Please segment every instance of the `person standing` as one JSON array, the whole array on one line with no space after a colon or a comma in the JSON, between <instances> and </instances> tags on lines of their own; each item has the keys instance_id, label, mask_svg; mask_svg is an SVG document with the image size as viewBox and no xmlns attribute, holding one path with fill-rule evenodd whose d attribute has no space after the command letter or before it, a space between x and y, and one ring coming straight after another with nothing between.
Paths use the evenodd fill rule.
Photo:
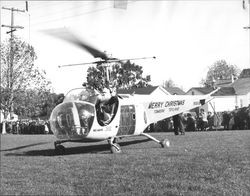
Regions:
<instances>
[{"instance_id":1,"label":"person standing","mask_svg":"<svg viewBox=\"0 0 250 196\"><path fill-rule=\"evenodd\" d=\"M213 121L214 117L213 117L211 112L208 112L207 118L208 124L208 129L209 131L213 130L214 121L213 123Z\"/></svg>"},{"instance_id":2,"label":"person standing","mask_svg":"<svg viewBox=\"0 0 250 196\"><path fill-rule=\"evenodd\" d=\"M46 121L45 120L44 126L44 130L45 134L49 134L48 122Z\"/></svg>"},{"instance_id":3,"label":"person standing","mask_svg":"<svg viewBox=\"0 0 250 196\"><path fill-rule=\"evenodd\" d=\"M185 119L183 115L184 114L179 114L180 124L179 130L181 134L181 135L185 135Z\"/></svg>"},{"instance_id":4,"label":"person standing","mask_svg":"<svg viewBox=\"0 0 250 196\"><path fill-rule=\"evenodd\" d=\"M174 115L173 118L174 131L175 135L179 135L180 134L184 135L185 134L184 119L182 116L182 114L176 114L178 115Z\"/></svg>"},{"instance_id":5,"label":"person standing","mask_svg":"<svg viewBox=\"0 0 250 196\"><path fill-rule=\"evenodd\" d=\"M173 117L173 121L174 131L175 135L179 135L179 129L178 131L179 125L179 119L178 115L174 115Z\"/></svg>"},{"instance_id":6,"label":"person standing","mask_svg":"<svg viewBox=\"0 0 250 196\"><path fill-rule=\"evenodd\" d=\"M223 111L222 119L223 117L222 124L223 125L225 130L229 130L229 125L230 117L229 113L225 111L224 113Z\"/></svg>"},{"instance_id":7,"label":"person standing","mask_svg":"<svg viewBox=\"0 0 250 196\"><path fill-rule=\"evenodd\" d=\"M204 110L203 107L200 111L201 125L201 131L205 131L207 127L208 124L207 115Z\"/></svg>"},{"instance_id":8,"label":"person standing","mask_svg":"<svg viewBox=\"0 0 250 196\"><path fill-rule=\"evenodd\" d=\"M187 114L186 127L186 131L195 131L195 121L191 114L189 113Z\"/></svg>"}]
</instances>

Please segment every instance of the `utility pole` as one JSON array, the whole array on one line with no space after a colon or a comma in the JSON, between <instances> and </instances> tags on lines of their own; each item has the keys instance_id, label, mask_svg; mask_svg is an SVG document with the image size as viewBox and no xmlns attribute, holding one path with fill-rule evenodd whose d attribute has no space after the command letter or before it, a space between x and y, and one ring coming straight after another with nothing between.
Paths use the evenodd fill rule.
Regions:
<instances>
[{"instance_id":1,"label":"utility pole","mask_svg":"<svg viewBox=\"0 0 250 196\"><path fill-rule=\"evenodd\" d=\"M249 32L249 42L248 40L249 48L249 54L248 52L249 56L249 67L250 65L250 43L249 45L250 41L250 0L248 0L248 24L249 22L248 26L242 28L248 30ZM246 9L246 5L244 4L246 4L245 0L243 0L243 9Z\"/></svg>"},{"instance_id":2,"label":"utility pole","mask_svg":"<svg viewBox=\"0 0 250 196\"><path fill-rule=\"evenodd\" d=\"M10 34L10 54L9 67L7 83L8 86L6 87L8 88L10 92L10 96L9 101L10 105L9 107L10 117L12 117L14 108L13 107L13 97L14 99L13 90L13 65L14 55L13 46L14 36L13 32L14 32L18 29L22 29L25 27L19 26L15 26L14 23L14 12L25 12L25 10L21 10L14 8L10 8L2 7L2 9L11 11L11 24L9 25L2 25L2 27L5 27L10 29L11 30L6 33L9 34ZM6 133L5 126L5 122L3 122L3 127L2 134L4 134ZM12 126L11 127L12 129Z\"/></svg>"}]
</instances>

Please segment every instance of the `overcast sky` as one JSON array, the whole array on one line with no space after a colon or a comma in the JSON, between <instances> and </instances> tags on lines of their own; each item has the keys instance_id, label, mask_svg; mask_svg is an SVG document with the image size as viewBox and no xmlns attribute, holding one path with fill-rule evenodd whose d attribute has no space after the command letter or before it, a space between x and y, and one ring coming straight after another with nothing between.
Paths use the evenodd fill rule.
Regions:
<instances>
[{"instance_id":1,"label":"overcast sky","mask_svg":"<svg viewBox=\"0 0 250 196\"><path fill-rule=\"evenodd\" d=\"M106 51L114 57L121 58L134 58L156 56L157 59L135 61L136 64L143 66L144 75L151 75L152 85L161 85L164 80L172 79L174 83L186 90L190 88L199 86L201 79L205 77L209 66L218 60L223 59L229 63L237 65L240 69L249 68L249 30L243 29L249 22L248 5L243 9L241 0L229 0L211 1L207 0L187 1L173 1L128 1L127 9L118 9L113 7L113 1L29 1L29 13L15 13L15 25L25 26L23 30L19 30L14 33L34 46L38 58L35 62L41 69L45 69L56 93L65 93L72 88L79 87L86 79L87 66L83 67L58 68L59 65L94 61L93 57L86 52L61 40L42 34L40 30L62 27L66 27L102 51ZM25 1L1 1L1 7L14 7L20 9L25 9ZM1 24L10 25L10 11L1 9ZM1 41L7 38L6 28L1 28Z\"/></svg>"}]
</instances>

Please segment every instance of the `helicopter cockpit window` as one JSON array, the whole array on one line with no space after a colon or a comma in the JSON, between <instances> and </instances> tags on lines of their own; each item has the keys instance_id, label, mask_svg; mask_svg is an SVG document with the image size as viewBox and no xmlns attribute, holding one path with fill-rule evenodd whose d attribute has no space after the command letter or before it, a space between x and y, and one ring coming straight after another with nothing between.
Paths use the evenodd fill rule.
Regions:
<instances>
[{"instance_id":1,"label":"helicopter cockpit window","mask_svg":"<svg viewBox=\"0 0 250 196\"><path fill-rule=\"evenodd\" d=\"M94 106L89 104L83 104L79 102L80 103L75 103L76 107L78 111L80 122L81 127L83 128L85 133L88 133L90 130L92 126L94 119L95 110L94 112Z\"/></svg>"},{"instance_id":2,"label":"helicopter cockpit window","mask_svg":"<svg viewBox=\"0 0 250 196\"><path fill-rule=\"evenodd\" d=\"M107 125L113 120L117 112L118 108L118 102L119 104L118 97L116 96L114 96L109 99L110 100L105 101L101 101L97 102L96 107L97 119L98 123L102 126Z\"/></svg>"},{"instance_id":3,"label":"helicopter cockpit window","mask_svg":"<svg viewBox=\"0 0 250 196\"><path fill-rule=\"evenodd\" d=\"M56 135L87 135L91 129L92 126L94 121L95 113L95 109L94 105L86 102L79 101L77 102L66 102L61 104L57 106L56 107L53 111L50 118L50 124L53 131Z\"/></svg>"},{"instance_id":4,"label":"helicopter cockpit window","mask_svg":"<svg viewBox=\"0 0 250 196\"><path fill-rule=\"evenodd\" d=\"M91 103L95 105L95 107L97 115L97 119L98 123L102 126L109 124L114 118L118 108L118 97L116 96L112 96L108 99L104 101L104 100L100 99L100 92L93 90L85 88L79 88L71 90L67 93L64 99L64 102L75 102L77 106L78 111L81 122L81 127L82 127L89 123L90 121L89 122L90 117L84 117L90 115L85 111L90 111L90 114L94 114L94 111L90 110L90 108L84 109L80 108L80 106L76 103L78 102L82 102L82 101ZM85 113L81 115L83 116L80 116L81 110L86 112ZM86 105L85 103L85 107L88 107L87 103ZM88 127L92 127L89 124Z\"/></svg>"},{"instance_id":5,"label":"helicopter cockpit window","mask_svg":"<svg viewBox=\"0 0 250 196\"><path fill-rule=\"evenodd\" d=\"M73 108L74 108L73 103L69 102L67 103L61 104L56 107L53 111L50 118L50 124L52 129L58 135L70 135L76 132L75 127L74 113Z\"/></svg>"},{"instance_id":6,"label":"helicopter cockpit window","mask_svg":"<svg viewBox=\"0 0 250 196\"><path fill-rule=\"evenodd\" d=\"M97 99L97 95L95 91L91 89L83 88L77 88L72 90L67 93L64 99L64 102L71 101L84 101L89 102L95 104L96 104Z\"/></svg>"}]
</instances>

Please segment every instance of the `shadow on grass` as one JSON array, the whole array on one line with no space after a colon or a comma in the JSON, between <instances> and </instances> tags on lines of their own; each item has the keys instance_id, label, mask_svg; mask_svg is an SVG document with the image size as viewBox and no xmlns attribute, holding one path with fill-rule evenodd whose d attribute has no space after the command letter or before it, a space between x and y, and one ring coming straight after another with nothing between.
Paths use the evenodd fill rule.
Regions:
<instances>
[{"instance_id":1,"label":"shadow on grass","mask_svg":"<svg viewBox=\"0 0 250 196\"><path fill-rule=\"evenodd\" d=\"M95 153L100 154L110 154L109 149L110 151L110 147L109 144L99 144L95 145L83 146L76 147L72 147L66 148L64 155L81 154ZM46 149L44 150L34 150L16 153L6 153L5 156L61 156L57 154L56 154L54 149ZM136 140L123 142L119 142L119 144L121 147L135 144L149 142L147 141L152 141L149 139L144 139L142 140Z\"/></svg>"},{"instance_id":2,"label":"shadow on grass","mask_svg":"<svg viewBox=\"0 0 250 196\"><path fill-rule=\"evenodd\" d=\"M2 150L0 150L0 152L8 151L12 151L21 149L30 147L35 146L41 145L49 143L50 142L38 142L40 143L31 144L17 147L13 148L6 149Z\"/></svg>"}]
</instances>

